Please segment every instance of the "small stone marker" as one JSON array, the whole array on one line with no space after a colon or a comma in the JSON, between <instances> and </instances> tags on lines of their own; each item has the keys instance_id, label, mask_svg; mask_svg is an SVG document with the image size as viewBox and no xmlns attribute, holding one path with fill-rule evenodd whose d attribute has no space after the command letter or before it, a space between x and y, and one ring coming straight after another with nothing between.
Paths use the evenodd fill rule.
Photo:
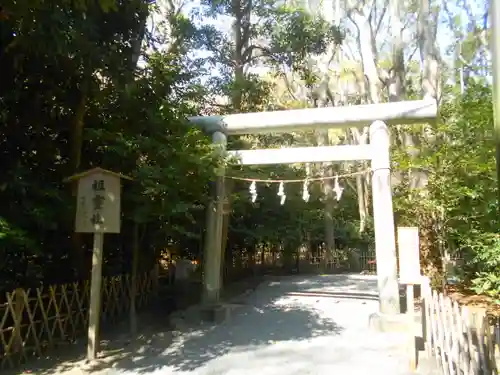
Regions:
<instances>
[{"instance_id":1,"label":"small stone marker","mask_svg":"<svg viewBox=\"0 0 500 375\"><path fill-rule=\"evenodd\" d=\"M414 317L415 313L414 298L414 284L422 284L422 278L420 270L420 258L419 235L419 231L418 227L397 227L397 233L399 260L400 283L406 284L407 313L410 326L408 349L410 358L410 367L411 371L416 371L417 363L417 351L415 337L415 328Z\"/></svg>"},{"instance_id":2,"label":"small stone marker","mask_svg":"<svg viewBox=\"0 0 500 375\"><path fill-rule=\"evenodd\" d=\"M400 281L403 283L420 283L421 276L420 267L420 258L419 235L418 227L397 227L397 238L399 254L399 265Z\"/></svg>"},{"instance_id":3,"label":"small stone marker","mask_svg":"<svg viewBox=\"0 0 500 375\"><path fill-rule=\"evenodd\" d=\"M64 182L76 181L78 184L76 218L75 223L75 232L94 233L92 264L91 288L90 299L87 356L88 361L96 359L99 343L99 327L101 307L102 264L103 260L103 239L104 233L120 233L120 217L121 179L132 179L126 176L100 168L94 168L68 178Z\"/></svg>"}]
</instances>

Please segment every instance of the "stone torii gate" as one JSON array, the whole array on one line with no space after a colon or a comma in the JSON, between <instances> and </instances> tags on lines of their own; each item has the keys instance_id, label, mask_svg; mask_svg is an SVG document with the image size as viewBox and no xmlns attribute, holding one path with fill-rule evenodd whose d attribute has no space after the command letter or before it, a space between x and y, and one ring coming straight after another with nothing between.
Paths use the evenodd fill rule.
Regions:
<instances>
[{"instance_id":1,"label":"stone torii gate","mask_svg":"<svg viewBox=\"0 0 500 375\"><path fill-rule=\"evenodd\" d=\"M372 190L379 305L379 316L385 317L397 316L400 312L395 233L390 172L390 138L388 126L408 124L434 122L437 116L437 103L433 100L408 101L341 107L336 107L290 110L267 112L234 114L222 116L199 116L188 119L212 136L213 142L219 146L221 152L226 153L227 136L235 135L277 133L325 129L369 126L370 145L348 145L269 149L228 151L229 155L236 157L241 165L307 163L370 160L372 172ZM203 282L204 300L207 304L214 304L218 302L221 284L222 236L224 197L224 170L220 169L216 183L216 199L208 213L204 255L204 278Z\"/></svg>"}]
</instances>

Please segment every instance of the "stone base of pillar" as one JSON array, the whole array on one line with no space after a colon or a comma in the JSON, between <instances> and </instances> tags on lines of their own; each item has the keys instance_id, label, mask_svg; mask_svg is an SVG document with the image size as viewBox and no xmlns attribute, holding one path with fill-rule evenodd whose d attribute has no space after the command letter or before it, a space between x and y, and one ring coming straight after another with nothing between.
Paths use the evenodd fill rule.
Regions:
<instances>
[{"instance_id":1,"label":"stone base of pillar","mask_svg":"<svg viewBox=\"0 0 500 375\"><path fill-rule=\"evenodd\" d=\"M236 308L241 306L243 306L239 304L227 303L218 304L209 306L204 306L202 316L202 320L206 321L211 323L220 324L230 319L233 312Z\"/></svg>"},{"instance_id":2,"label":"stone base of pillar","mask_svg":"<svg viewBox=\"0 0 500 375\"><path fill-rule=\"evenodd\" d=\"M409 332L410 330L414 330L415 324L421 324L421 318L420 314L415 315L411 318L406 314L384 314L377 312L370 315L369 320L369 328L375 331L380 332Z\"/></svg>"}]
</instances>

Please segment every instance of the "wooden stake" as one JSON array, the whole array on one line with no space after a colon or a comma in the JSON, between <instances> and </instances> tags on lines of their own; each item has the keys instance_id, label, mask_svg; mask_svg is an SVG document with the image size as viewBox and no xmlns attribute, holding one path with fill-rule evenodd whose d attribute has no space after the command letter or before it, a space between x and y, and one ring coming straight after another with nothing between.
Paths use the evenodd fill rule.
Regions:
<instances>
[{"instance_id":1,"label":"wooden stake","mask_svg":"<svg viewBox=\"0 0 500 375\"><path fill-rule=\"evenodd\" d=\"M96 359L99 348L99 327L101 312L101 294L102 274L103 252L103 242L104 234L99 232L95 232L94 236L92 264L91 286L89 316L88 336L87 355L87 359L91 361Z\"/></svg>"},{"instance_id":2,"label":"wooden stake","mask_svg":"<svg viewBox=\"0 0 500 375\"><path fill-rule=\"evenodd\" d=\"M132 335L135 335L137 331L136 300L137 296L137 280L139 261L139 224L134 222L133 243L132 271L131 275L130 296L130 331Z\"/></svg>"},{"instance_id":3,"label":"wooden stake","mask_svg":"<svg viewBox=\"0 0 500 375\"><path fill-rule=\"evenodd\" d=\"M15 353L22 352L23 348L23 339L21 331L23 320L23 314L25 305L24 296L25 291L21 288L16 288L14 292L14 326L13 335L14 337L12 346Z\"/></svg>"},{"instance_id":4,"label":"wooden stake","mask_svg":"<svg viewBox=\"0 0 500 375\"><path fill-rule=\"evenodd\" d=\"M407 312L409 323L409 345L410 365L410 369L412 372L416 371L417 365L417 351L415 339L415 316L414 311L415 313L414 298L414 284L407 284L406 291L407 291L406 295L407 299Z\"/></svg>"}]
</instances>

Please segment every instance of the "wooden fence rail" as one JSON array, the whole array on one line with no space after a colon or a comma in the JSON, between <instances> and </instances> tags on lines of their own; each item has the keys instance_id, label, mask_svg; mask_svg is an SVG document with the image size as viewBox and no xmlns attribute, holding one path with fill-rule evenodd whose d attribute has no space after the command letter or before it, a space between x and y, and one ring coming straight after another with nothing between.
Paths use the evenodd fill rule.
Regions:
<instances>
[{"instance_id":1,"label":"wooden fence rail","mask_svg":"<svg viewBox=\"0 0 500 375\"><path fill-rule=\"evenodd\" d=\"M424 300L425 326L425 333L428 353L435 358L443 375L498 375L500 335L500 320L490 321L484 310L473 310L467 307L461 306L456 302L440 293L428 290L425 294Z\"/></svg>"},{"instance_id":2,"label":"wooden fence rail","mask_svg":"<svg viewBox=\"0 0 500 375\"><path fill-rule=\"evenodd\" d=\"M85 333L87 328L90 287L89 281L79 282L28 289L16 289L12 292L6 294L6 302L0 305L0 369L16 367L31 357L42 357L50 349L61 344L74 342L80 335ZM131 298L131 279L129 274L103 278L102 297L102 323L113 322L122 317L129 310ZM138 277L136 281L136 305L139 309L146 304L151 296L155 286L155 272L146 272Z\"/></svg>"},{"instance_id":3,"label":"wooden fence rail","mask_svg":"<svg viewBox=\"0 0 500 375\"><path fill-rule=\"evenodd\" d=\"M364 272L375 273L376 269L376 255L373 249L366 251L359 251L355 249L337 249L331 254L331 258L327 260L326 252L314 253L304 250L298 254L296 253L287 261L280 250L273 251L268 249L257 249L252 258L247 254L240 254L232 259L232 264L226 265L229 270L258 269L267 269L276 270L282 268L287 264L293 268L297 265L298 273L320 271L323 266L323 271L329 271Z\"/></svg>"}]
</instances>

